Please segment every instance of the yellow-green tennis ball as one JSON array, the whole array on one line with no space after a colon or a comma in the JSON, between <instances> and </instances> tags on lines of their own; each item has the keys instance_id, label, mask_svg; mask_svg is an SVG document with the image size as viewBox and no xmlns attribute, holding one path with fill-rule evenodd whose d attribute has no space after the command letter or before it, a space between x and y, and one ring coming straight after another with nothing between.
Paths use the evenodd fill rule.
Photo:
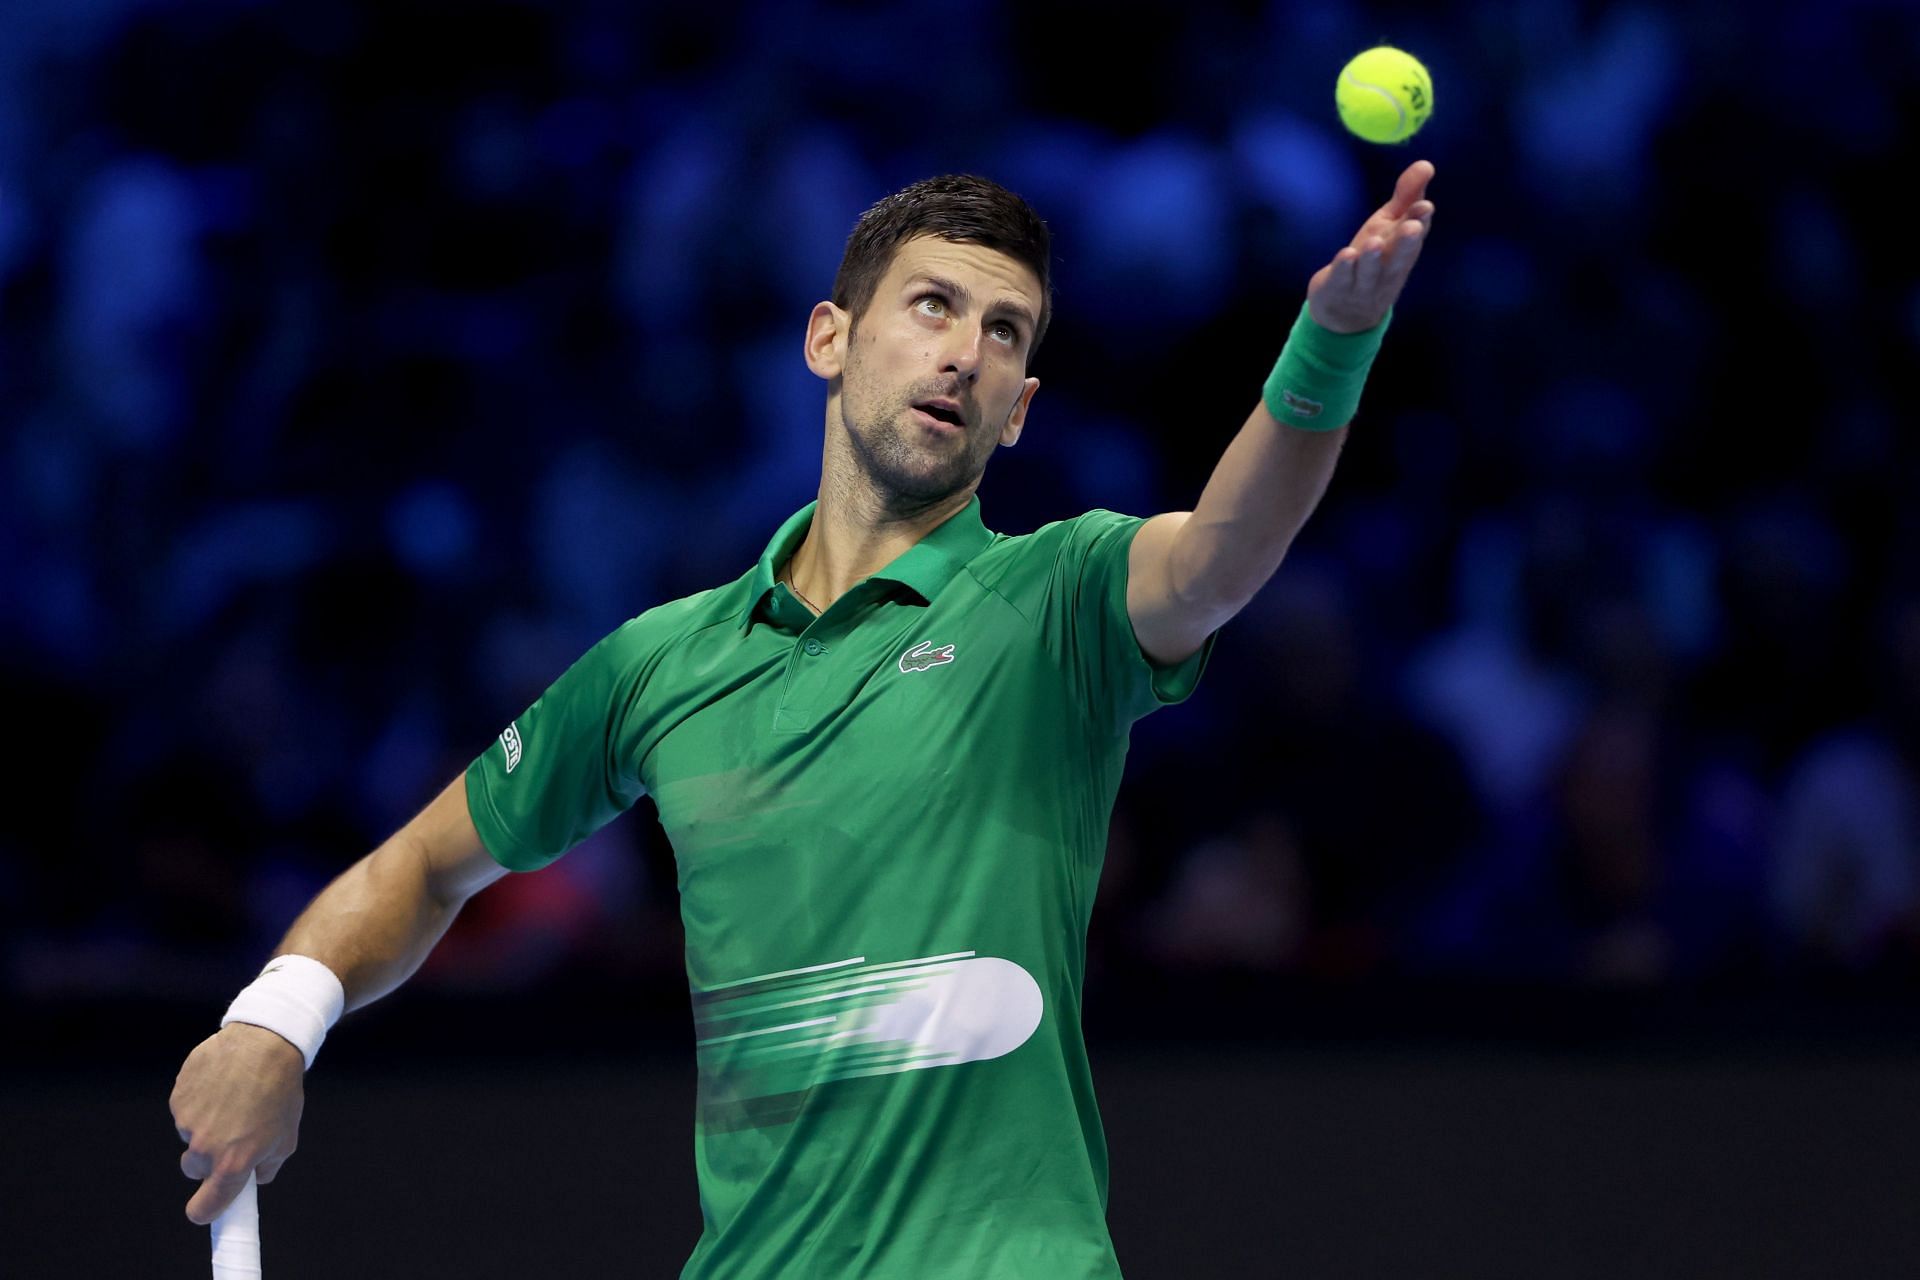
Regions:
<instances>
[{"instance_id":1,"label":"yellow-green tennis ball","mask_svg":"<svg viewBox=\"0 0 1920 1280\"><path fill-rule=\"evenodd\" d=\"M1426 68L1412 55L1391 46L1377 46L1356 56L1341 71L1336 89L1336 106L1347 129L1362 139L1377 143L1397 143L1412 137L1430 117L1433 101L1431 78Z\"/></svg>"}]
</instances>

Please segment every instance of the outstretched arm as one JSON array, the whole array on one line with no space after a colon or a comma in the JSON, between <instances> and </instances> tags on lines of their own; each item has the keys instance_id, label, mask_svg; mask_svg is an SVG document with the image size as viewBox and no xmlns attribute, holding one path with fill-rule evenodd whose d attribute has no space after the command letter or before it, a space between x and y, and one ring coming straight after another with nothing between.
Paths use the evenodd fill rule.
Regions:
<instances>
[{"instance_id":1,"label":"outstretched arm","mask_svg":"<svg viewBox=\"0 0 1920 1280\"><path fill-rule=\"evenodd\" d=\"M1139 644L1147 655L1161 664L1177 663L1197 651L1208 636L1240 611L1267 582L1326 490L1347 433L1345 422L1323 424L1336 429L1301 430L1277 420L1264 399L1254 409L1219 461L1193 511L1162 513L1145 522L1131 544L1127 609ZM1309 280L1307 310L1312 323L1333 334L1362 334L1384 322L1422 249L1435 207L1424 195L1435 169L1423 159L1401 173L1392 197L1365 222L1353 239Z\"/></svg>"}]
</instances>

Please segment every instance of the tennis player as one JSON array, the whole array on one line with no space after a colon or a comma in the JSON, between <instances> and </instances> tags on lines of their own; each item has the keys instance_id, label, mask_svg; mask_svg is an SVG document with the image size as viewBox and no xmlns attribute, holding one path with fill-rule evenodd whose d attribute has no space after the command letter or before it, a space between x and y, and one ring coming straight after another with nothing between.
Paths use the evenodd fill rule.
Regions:
<instances>
[{"instance_id":1,"label":"tennis player","mask_svg":"<svg viewBox=\"0 0 1920 1280\"><path fill-rule=\"evenodd\" d=\"M1085 934L1132 721L1193 691L1218 630L1266 583L1325 490L1387 320L1425 241L1431 164L1407 167L1392 196L1318 273L1259 403L1228 447L1193 510L1140 518L1097 509L1017 537L989 530L976 493L990 455L1022 436L1040 383L1028 371L1050 317L1049 231L1023 199L978 177L936 177L884 198L857 221L833 288L806 320L804 360L826 384L824 451L817 499L784 521L738 580L643 612L587 652L416 818L325 889L294 923L275 958L184 1063L171 1099L196 1223L210 1222L254 1173L265 1184L294 1150L306 1070L333 1020L393 989L414 971L468 897L505 873L542 868L648 793L676 851L699 1072L695 1154L704 1227L682 1276L1062 1279L1120 1275L1104 1219L1109 1171L1079 1020ZM1143 323L1129 360L1155 359L1153 329Z\"/></svg>"}]
</instances>

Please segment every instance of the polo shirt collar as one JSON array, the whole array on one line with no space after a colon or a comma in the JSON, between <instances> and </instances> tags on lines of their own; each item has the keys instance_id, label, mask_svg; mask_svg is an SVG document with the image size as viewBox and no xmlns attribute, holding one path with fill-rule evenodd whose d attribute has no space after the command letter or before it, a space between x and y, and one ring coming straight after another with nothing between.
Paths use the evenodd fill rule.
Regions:
<instances>
[{"instance_id":1,"label":"polo shirt collar","mask_svg":"<svg viewBox=\"0 0 1920 1280\"><path fill-rule=\"evenodd\" d=\"M901 583L929 604L965 564L992 541L994 534L983 526L980 499L976 493L965 508L929 532L923 538L870 578ZM737 620L740 631L746 632L756 611L775 584L776 574L806 538L817 506L816 500L787 518L774 534L753 571L747 602Z\"/></svg>"}]
</instances>

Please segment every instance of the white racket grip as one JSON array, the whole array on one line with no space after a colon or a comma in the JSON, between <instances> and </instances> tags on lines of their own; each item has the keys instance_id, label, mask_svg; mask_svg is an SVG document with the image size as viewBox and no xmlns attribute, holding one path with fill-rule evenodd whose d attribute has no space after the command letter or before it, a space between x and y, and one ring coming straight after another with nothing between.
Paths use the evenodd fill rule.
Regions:
<instances>
[{"instance_id":1,"label":"white racket grip","mask_svg":"<svg viewBox=\"0 0 1920 1280\"><path fill-rule=\"evenodd\" d=\"M257 1187L253 1174L249 1176L242 1189L229 1205L211 1224L213 1280L260 1280L262 1273Z\"/></svg>"}]
</instances>

